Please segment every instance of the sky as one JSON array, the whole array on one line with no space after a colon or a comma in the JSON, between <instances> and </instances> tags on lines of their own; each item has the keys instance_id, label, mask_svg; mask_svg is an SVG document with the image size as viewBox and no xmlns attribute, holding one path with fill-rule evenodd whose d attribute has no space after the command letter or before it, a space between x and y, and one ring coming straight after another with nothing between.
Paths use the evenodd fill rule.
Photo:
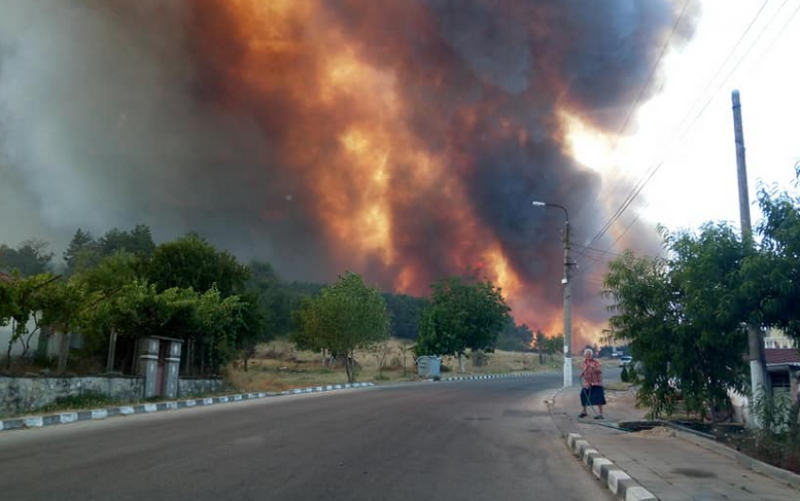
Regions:
<instances>
[{"instance_id":1,"label":"sky","mask_svg":"<svg viewBox=\"0 0 800 501\"><path fill-rule=\"evenodd\" d=\"M654 166L661 165L640 194L644 207L635 225L665 225L669 230L694 229L706 221L729 221L739 227L738 193L730 91L739 89L741 97L751 205L755 200L759 182L791 190L795 177L794 166L800 159L800 93L796 91L800 76L797 49L800 45L800 0L704 0L699 2L700 14L694 35L686 45L668 50L663 56L662 91L641 106L632 118L615 147L616 137L602 137L584 130L575 132L572 144L578 158L586 165L603 173L606 194L612 192L621 175L636 179L646 176ZM621 218L629 223L638 215L631 210ZM759 216L757 206L753 204L751 219L755 225ZM624 249L617 244L611 251L620 252ZM628 242L630 248L637 251L635 242Z\"/></svg>"}]
</instances>

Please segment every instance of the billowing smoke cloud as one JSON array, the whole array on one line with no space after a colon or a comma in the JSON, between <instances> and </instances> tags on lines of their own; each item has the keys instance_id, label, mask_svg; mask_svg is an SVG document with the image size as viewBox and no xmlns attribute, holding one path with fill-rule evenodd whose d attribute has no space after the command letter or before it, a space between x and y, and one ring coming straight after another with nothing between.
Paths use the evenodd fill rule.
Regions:
<instances>
[{"instance_id":1,"label":"billowing smoke cloud","mask_svg":"<svg viewBox=\"0 0 800 501\"><path fill-rule=\"evenodd\" d=\"M122 0L0 0L0 211L0 241L45 236L61 244L78 226L96 231L146 222L161 239L194 229L243 256L271 260L288 278L327 280L349 267L388 289L422 294L432 279L476 267L503 286L519 319L549 328L560 312L560 215L532 209L530 202L538 198L570 207L576 241L587 241L614 210L600 195L600 175L577 165L565 145L565 115L614 135L639 94L675 22L676 7L667 1L386 0L191 0L126 2ZM576 287L577 312L590 322L604 315L593 288ZM640 232L632 238L649 241L653 235Z\"/></svg>"}]
</instances>

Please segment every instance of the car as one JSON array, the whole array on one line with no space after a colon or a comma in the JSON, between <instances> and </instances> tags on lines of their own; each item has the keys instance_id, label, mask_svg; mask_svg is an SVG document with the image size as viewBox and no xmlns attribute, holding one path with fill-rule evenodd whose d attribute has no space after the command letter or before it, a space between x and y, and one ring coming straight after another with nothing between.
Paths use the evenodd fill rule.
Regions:
<instances>
[{"instance_id":1,"label":"car","mask_svg":"<svg viewBox=\"0 0 800 501\"><path fill-rule=\"evenodd\" d=\"M624 367L627 366L632 365L633 361L633 357L628 355L627 355L620 357L620 367Z\"/></svg>"}]
</instances>

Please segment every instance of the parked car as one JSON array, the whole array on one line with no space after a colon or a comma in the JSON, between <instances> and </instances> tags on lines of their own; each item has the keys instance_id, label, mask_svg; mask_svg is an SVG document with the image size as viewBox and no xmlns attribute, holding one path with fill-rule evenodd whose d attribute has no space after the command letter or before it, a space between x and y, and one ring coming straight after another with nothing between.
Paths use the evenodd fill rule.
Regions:
<instances>
[{"instance_id":1,"label":"parked car","mask_svg":"<svg viewBox=\"0 0 800 501\"><path fill-rule=\"evenodd\" d=\"M620 357L620 367L624 367L627 366L632 365L633 361L633 357L628 355L627 355Z\"/></svg>"}]
</instances>

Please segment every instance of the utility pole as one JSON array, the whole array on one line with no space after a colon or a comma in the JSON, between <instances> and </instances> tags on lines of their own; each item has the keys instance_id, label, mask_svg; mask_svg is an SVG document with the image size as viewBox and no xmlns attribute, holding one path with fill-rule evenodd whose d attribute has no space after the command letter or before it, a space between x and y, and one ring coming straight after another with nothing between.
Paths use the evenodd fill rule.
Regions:
<instances>
[{"instance_id":1,"label":"utility pole","mask_svg":"<svg viewBox=\"0 0 800 501\"><path fill-rule=\"evenodd\" d=\"M570 260L570 224L567 210L564 208L566 219L565 223L564 246L564 277L562 280L563 287L564 329L564 365L563 369L564 373L564 387L572 387L572 364L571 335L571 292L570 267L572 264Z\"/></svg>"},{"instance_id":2,"label":"utility pole","mask_svg":"<svg viewBox=\"0 0 800 501\"><path fill-rule=\"evenodd\" d=\"M572 371L571 328L571 294L570 267L572 266L570 254L570 227L569 216L567 208L558 204L552 204L538 201L534 201L532 206L539 207L549 207L561 209L564 213L565 217L565 223L563 243L564 243L564 275L562 279L563 291L564 325L564 343L563 350L564 354L563 371L563 383L564 387L571 387L573 382Z\"/></svg>"},{"instance_id":3,"label":"utility pole","mask_svg":"<svg viewBox=\"0 0 800 501\"><path fill-rule=\"evenodd\" d=\"M750 249L753 243L750 215L749 199L745 153L740 97L738 90L733 90L732 95L732 103L737 165L740 219L742 239L745 249ZM754 399L758 390L769 391L768 380L765 376L765 356L763 340L760 329L756 326L750 325L748 331L749 362L750 366L752 395ZM758 423L753 422L757 427Z\"/></svg>"}]
</instances>

